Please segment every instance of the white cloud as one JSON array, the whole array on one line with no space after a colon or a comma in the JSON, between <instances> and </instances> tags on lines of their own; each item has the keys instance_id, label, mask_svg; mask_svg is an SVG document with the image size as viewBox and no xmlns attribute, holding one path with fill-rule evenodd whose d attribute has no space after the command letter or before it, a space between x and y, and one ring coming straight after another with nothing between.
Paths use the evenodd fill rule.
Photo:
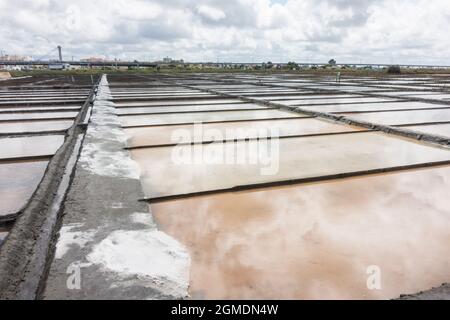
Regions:
<instances>
[{"instance_id":1,"label":"white cloud","mask_svg":"<svg viewBox=\"0 0 450 320\"><path fill-rule=\"evenodd\" d=\"M447 0L291 0L284 1L256 0L114 0L77 0L0 0L0 49L12 53L32 55L38 57L51 54L56 58L56 45L62 45L65 56L78 58L94 55L103 55L125 59L157 59L167 55L192 61L208 60L237 61L303 61L307 60L326 61L333 57L342 62L392 62L450 64L450 37L446 36L450 21L450 7ZM79 11L71 9L68 15L68 8L78 7Z\"/></svg>"}]
</instances>

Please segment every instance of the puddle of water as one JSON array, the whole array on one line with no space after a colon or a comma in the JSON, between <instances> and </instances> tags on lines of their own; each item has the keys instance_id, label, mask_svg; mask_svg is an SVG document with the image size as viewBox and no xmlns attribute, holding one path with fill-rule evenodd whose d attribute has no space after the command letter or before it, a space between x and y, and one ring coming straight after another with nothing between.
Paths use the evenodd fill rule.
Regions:
<instances>
[{"instance_id":1,"label":"puddle of water","mask_svg":"<svg viewBox=\"0 0 450 320\"><path fill-rule=\"evenodd\" d=\"M176 106L154 107L147 107L125 108L121 108L117 109L117 113L120 114L149 113L175 112L204 111L230 110L249 109L266 109L267 107L259 105L248 103L243 103L241 104L227 104L205 105L183 106Z\"/></svg>"},{"instance_id":2,"label":"puddle of water","mask_svg":"<svg viewBox=\"0 0 450 320\"><path fill-rule=\"evenodd\" d=\"M286 105L299 105L303 106L319 104L334 104L357 103L362 103L379 102L383 102L396 101L395 99L385 98L346 98L342 99L312 99L294 100L278 101L274 101L274 102Z\"/></svg>"},{"instance_id":3,"label":"puddle of water","mask_svg":"<svg viewBox=\"0 0 450 320\"><path fill-rule=\"evenodd\" d=\"M111 85L110 84L110 89L113 94L118 94L139 93L155 93L180 92L178 93L185 92L196 92L195 90L179 87L142 87L144 88L136 86L128 87L111 87Z\"/></svg>"},{"instance_id":4,"label":"puddle of water","mask_svg":"<svg viewBox=\"0 0 450 320\"><path fill-rule=\"evenodd\" d=\"M75 96L79 97L83 97L89 94L89 91L81 92L73 91L75 92L66 91L68 92L60 91L53 91L39 90L41 91L21 92L15 92L9 91L0 93L0 97L3 98L10 97L8 98L27 97L34 97L32 96L41 97L71 97Z\"/></svg>"},{"instance_id":5,"label":"puddle of water","mask_svg":"<svg viewBox=\"0 0 450 320\"><path fill-rule=\"evenodd\" d=\"M173 98L183 99L185 101L189 101L190 99L194 99L199 98L197 99L205 98L205 100L208 96L212 98L216 98L219 96L211 94L206 95L202 95L196 94L198 95L185 95L181 96L173 95L159 95L149 96L145 95L122 97L113 97L115 102L138 101L146 101L150 102L155 101L169 101Z\"/></svg>"},{"instance_id":6,"label":"puddle of water","mask_svg":"<svg viewBox=\"0 0 450 320\"><path fill-rule=\"evenodd\" d=\"M413 97L429 99L441 100L446 101L450 101L450 94L434 94L432 95L423 96L419 95L410 96Z\"/></svg>"},{"instance_id":7,"label":"puddle of water","mask_svg":"<svg viewBox=\"0 0 450 320\"><path fill-rule=\"evenodd\" d=\"M0 159L16 158L21 157L27 157L49 155L53 155L58 149L64 141L64 135L54 135L52 136L41 136L29 137L7 138L0 138Z\"/></svg>"},{"instance_id":8,"label":"puddle of water","mask_svg":"<svg viewBox=\"0 0 450 320\"><path fill-rule=\"evenodd\" d=\"M356 86L332 85L322 86L318 85L316 86L311 86L309 85L302 88L311 89L334 90L338 91L349 92L365 92L370 91L377 90L376 88L368 87Z\"/></svg>"},{"instance_id":9,"label":"puddle of water","mask_svg":"<svg viewBox=\"0 0 450 320\"><path fill-rule=\"evenodd\" d=\"M184 146L136 149L130 152L141 168L141 176L144 192L149 197L164 196L219 189L249 184L292 179L302 179L377 169L450 160L450 150L437 148L393 137L380 133L360 133L340 135L279 139L278 145L273 142L263 144L256 142L216 143L206 146ZM268 149L257 161L251 162L260 146ZM213 155L221 156L217 162L208 161L207 157Z\"/></svg>"},{"instance_id":10,"label":"puddle of water","mask_svg":"<svg viewBox=\"0 0 450 320\"><path fill-rule=\"evenodd\" d=\"M387 85L377 84L377 87L388 88L388 89L397 90L403 90L407 89L412 90L420 90L418 91L424 90L428 90L431 88L424 86L404 86L406 85L399 86Z\"/></svg>"},{"instance_id":11,"label":"puddle of water","mask_svg":"<svg viewBox=\"0 0 450 320\"><path fill-rule=\"evenodd\" d=\"M0 114L0 121L5 120L27 120L36 119L67 118L75 118L78 114L78 112L53 112L49 113L43 112L38 112L36 113L24 113L4 114Z\"/></svg>"},{"instance_id":12,"label":"puddle of water","mask_svg":"<svg viewBox=\"0 0 450 320\"><path fill-rule=\"evenodd\" d=\"M171 106L182 105L202 105L231 103L235 104L236 103L242 103L242 100L238 99L204 99L202 100L175 100L153 101L131 102L115 102L115 107L128 107L151 106L168 106L173 105Z\"/></svg>"},{"instance_id":13,"label":"puddle of water","mask_svg":"<svg viewBox=\"0 0 450 320\"><path fill-rule=\"evenodd\" d=\"M361 98L361 96L353 95L344 95L346 94L340 95L306 95L304 96L296 94L298 95L284 96L277 95L269 96L262 96L260 97L256 96L252 97L255 99L270 100L302 100L327 99L333 99L333 100L337 99L352 98L352 99Z\"/></svg>"},{"instance_id":14,"label":"puddle of water","mask_svg":"<svg viewBox=\"0 0 450 320\"><path fill-rule=\"evenodd\" d=\"M45 100L41 99L37 100L28 100L30 99L25 100L21 99L16 101L12 101L8 100L4 102L0 102L0 106L4 106L17 105L33 105L54 104L65 104L63 103L72 104L76 104L83 103L85 99L84 98L82 99L49 99Z\"/></svg>"},{"instance_id":15,"label":"puddle of water","mask_svg":"<svg viewBox=\"0 0 450 320\"><path fill-rule=\"evenodd\" d=\"M157 98L176 97L186 97L205 96L209 96L213 95L211 93L201 92L171 92L157 93L153 92L143 93L129 93L115 94L113 91L112 95L113 93L114 98L136 98L147 97L151 98L153 97Z\"/></svg>"},{"instance_id":16,"label":"puddle of water","mask_svg":"<svg viewBox=\"0 0 450 320\"><path fill-rule=\"evenodd\" d=\"M429 134L439 135L443 136L450 137L450 124L439 124L435 125L428 125L414 126L410 126L404 127L407 129L418 131Z\"/></svg>"},{"instance_id":17,"label":"puddle of water","mask_svg":"<svg viewBox=\"0 0 450 320\"><path fill-rule=\"evenodd\" d=\"M219 90L225 91L242 90L252 90L250 91L257 90L265 90L257 86L249 86L241 84L235 85L217 85L211 84L213 85L198 85L197 87L202 89ZM269 89L264 89L267 90L271 90Z\"/></svg>"},{"instance_id":18,"label":"puddle of water","mask_svg":"<svg viewBox=\"0 0 450 320\"><path fill-rule=\"evenodd\" d=\"M73 121L40 121L36 122L27 122L5 123L0 124L0 133L12 133L33 132L42 132L51 131L66 130L72 126Z\"/></svg>"},{"instance_id":19,"label":"puddle of water","mask_svg":"<svg viewBox=\"0 0 450 320\"><path fill-rule=\"evenodd\" d=\"M258 119L283 118L293 118L308 117L297 113L286 112L277 110L256 110L254 111L234 111L206 113L169 114L155 115L124 116L120 118L123 126L146 125L153 125L176 124L200 122L223 121L245 120Z\"/></svg>"},{"instance_id":20,"label":"puddle of water","mask_svg":"<svg viewBox=\"0 0 450 320\"><path fill-rule=\"evenodd\" d=\"M377 123L389 125L413 124L416 123L428 123L446 121L450 121L450 109L440 109L438 110L428 110L406 111L382 112L377 113L355 114L348 114L347 116L354 119Z\"/></svg>"},{"instance_id":21,"label":"puddle of water","mask_svg":"<svg viewBox=\"0 0 450 320\"><path fill-rule=\"evenodd\" d=\"M178 94L182 94L184 93L189 94L194 93L198 93L199 91L188 89L180 88L174 87L176 88L168 88L164 89L160 88L154 88L150 87L145 90L141 88L132 88L124 90L125 89L116 88L111 89L111 93L114 95L119 95L140 94L174 94L172 93Z\"/></svg>"},{"instance_id":22,"label":"puddle of water","mask_svg":"<svg viewBox=\"0 0 450 320\"><path fill-rule=\"evenodd\" d=\"M12 107L4 107L0 108L0 111L16 112L27 111L31 111L36 110L40 111L55 110L63 109L72 111L81 109L82 108L78 105L56 106L49 106L43 105L45 106L40 106L26 107L22 106Z\"/></svg>"},{"instance_id":23,"label":"puddle of water","mask_svg":"<svg viewBox=\"0 0 450 320\"><path fill-rule=\"evenodd\" d=\"M448 281L450 274L450 210L448 192L450 185L450 166L436 168L302 185L200 197L151 205L151 211L160 228L186 246L191 256L190 293L192 298L207 299L393 299L404 293L416 293ZM369 265L379 267L381 289L369 290L367 286Z\"/></svg>"},{"instance_id":24,"label":"puddle of water","mask_svg":"<svg viewBox=\"0 0 450 320\"><path fill-rule=\"evenodd\" d=\"M47 167L48 161L35 161L33 162L20 162L8 164L0 164L0 217L15 213L21 209L28 201L40 182Z\"/></svg>"},{"instance_id":25,"label":"puddle of water","mask_svg":"<svg viewBox=\"0 0 450 320\"><path fill-rule=\"evenodd\" d=\"M207 137L207 133L211 130L217 130L221 133L223 137L228 137L228 139L257 137L259 129L269 134L273 130L278 130L279 136L300 135L358 131L362 129L352 126L348 126L337 123L308 118L303 118L299 119L276 120L224 123L203 124L202 127L204 134L199 137L194 136L194 125L181 125L162 127L132 128L124 129L129 137L128 146L157 145L178 143L171 136L180 130L188 130L191 134L192 140L197 142L202 141Z\"/></svg>"},{"instance_id":26,"label":"puddle of water","mask_svg":"<svg viewBox=\"0 0 450 320\"><path fill-rule=\"evenodd\" d=\"M377 103L355 104L343 104L331 105L311 106L307 106L306 108L317 111L326 112L356 112L373 111L382 110L387 111L407 109L424 109L440 107L439 105L420 102L386 102L384 103Z\"/></svg>"},{"instance_id":27,"label":"puddle of water","mask_svg":"<svg viewBox=\"0 0 450 320\"><path fill-rule=\"evenodd\" d=\"M4 103L9 101L12 102L17 102L28 101L32 102L37 101L43 101L60 100L66 98L75 99L79 100L86 99L86 96L68 96L64 95L56 96L42 96L39 95L35 96L25 96L27 97L20 96L12 98L4 98L0 97L0 102Z\"/></svg>"},{"instance_id":28,"label":"puddle of water","mask_svg":"<svg viewBox=\"0 0 450 320\"><path fill-rule=\"evenodd\" d=\"M396 96L407 96L414 95L421 96L433 94L432 92L418 91L394 91L392 92L380 92L379 94L385 95ZM420 97L423 98L427 98L425 97Z\"/></svg>"},{"instance_id":29,"label":"puddle of water","mask_svg":"<svg viewBox=\"0 0 450 320\"><path fill-rule=\"evenodd\" d=\"M82 96L75 95L71 95L47 96L22 96L18 95L20 96L8 97L0 96L0 102L5 102L9 101L11 102L22 101L26 100L27 101L41 100L46 99L44 100L59 99L69 98L74 99L86 99L86 96L82 95Z\"/></svg>"},{"instance_id":30,"label":"puddle of water","mask_svg":"<svg viewBox=\"0 0 450 320\"><path fill-rule=\"evenodd\" d=\"M294 90L290 89L286 90L276 90L272 89L262 90L254 90L256 89L248 90L223 90L219 89L215 91L221 92L245 95L249 96L249 95L253 96L257 95L261 95L282 94L290 94L295 95L298 97L302 95L302 94L311 93L315 93L311 91L307 92L301 92Z\"/></svg>"}]
</instances>

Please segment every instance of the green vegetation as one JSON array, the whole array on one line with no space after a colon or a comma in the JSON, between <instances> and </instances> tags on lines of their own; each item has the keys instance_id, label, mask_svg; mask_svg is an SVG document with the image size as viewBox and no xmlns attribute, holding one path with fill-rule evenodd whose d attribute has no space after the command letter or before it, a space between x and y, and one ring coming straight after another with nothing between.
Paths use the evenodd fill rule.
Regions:
<instances>
[{"instance_id":1,"label":"green vegetation","mask_svg":"<svg viewBox=\"0 0 450 320\"><path fill-rule=\"evenodd\" d=\"M397 66L391 66L387 69L387 73L390 74L401 74L401 70L400 66L396 65Z\"/></svg>"},{"instance_id":2,"label":"green vegetation","mask_svg":"<svg viewBox=\"0 0 450 320\"><path fill-rule=\"evenodd\" d=\"M297 63L293 62L292 63L291 61L287 63L287 68L290 70L297 70L299 69L299 65Z\"/></svg>"}]
</instances>

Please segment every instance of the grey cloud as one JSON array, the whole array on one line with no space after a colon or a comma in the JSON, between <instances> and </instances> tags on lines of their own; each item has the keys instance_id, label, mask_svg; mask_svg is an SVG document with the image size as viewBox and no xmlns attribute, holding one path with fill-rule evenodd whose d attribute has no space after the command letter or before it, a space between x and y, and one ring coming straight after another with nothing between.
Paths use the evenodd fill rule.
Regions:
<instances>
[{"instance_id":1,"label":"grey cloud","mask_svg":"<svg viewBox=\"0 0 450 320\"><path fill-rule=\"evenodd\" d=\"M338 27L363 26L366 22L369 16L368 8L376 2L376 0L335 0L331 1L329 0L325 0L330 6L334 6L341 9L351 9L354 14L351 18L340 20L333 22L333 25Z\"/></svg>"}]
</instances>

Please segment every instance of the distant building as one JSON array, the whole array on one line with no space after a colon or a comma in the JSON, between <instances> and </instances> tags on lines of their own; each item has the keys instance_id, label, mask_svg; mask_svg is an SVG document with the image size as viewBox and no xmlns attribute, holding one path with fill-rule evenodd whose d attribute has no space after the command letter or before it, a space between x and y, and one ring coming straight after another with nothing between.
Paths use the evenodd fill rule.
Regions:
<instances>
[{"instance_id":1,"label":"distant building","mask_svg":"<svg viewBox=\"0 0 450 320\"><path fill-rule=\"evenodd\" d=\"M164 64L173 64L171 65L178 64L184 64L184 60L183 59L177 60L173 59L169 57L164 57L162 61L156 61Z\"/></svg>"},{"instance_id":2,"label":"distant building","mask_svg":"<svg viewBox=\"0 0 450 320\"><path fill-rule=\"evenodd\" d=\"M88 57L90 58L79 59L81 60L79 61L92 63L97 62L104 62L106 61L105 58L101 57Z\"/></svg>"},{"instance_id":3,"label":"distant building","mask_svg":"<svg viewBox=\"0 0 450 320\"><path fill-rule=\"evenodd\" d=\"M32 61L32 58L28 56L14 55L1 55L0 57L0 61L15 62L21 62ZM24 70L27 66L15 65L10 64L8 65L0 65L0 70L17 71Z\"/></svg>"},{"instance_id":4,"label":"distant building","mask_svg":"<svg viewBox=\"0 0 450 320\"><path fill-rule=\"evenodd\" d=\"M17 62L31 61L32 59L32 58L28 56L14 55L1 55L0 57L0 61L19 61Z\"/></svg>"},{"instance_id":5,"label":"distant building","mask_svg":"<svg viewBox=\"0 0 450 320\"><path fill-rule=\"evenodd\" d=\"M48 69L53 70L65 70L70 69L70 64L58 63L52 63L48 65Z\"/></svg>"}]
</instances>

